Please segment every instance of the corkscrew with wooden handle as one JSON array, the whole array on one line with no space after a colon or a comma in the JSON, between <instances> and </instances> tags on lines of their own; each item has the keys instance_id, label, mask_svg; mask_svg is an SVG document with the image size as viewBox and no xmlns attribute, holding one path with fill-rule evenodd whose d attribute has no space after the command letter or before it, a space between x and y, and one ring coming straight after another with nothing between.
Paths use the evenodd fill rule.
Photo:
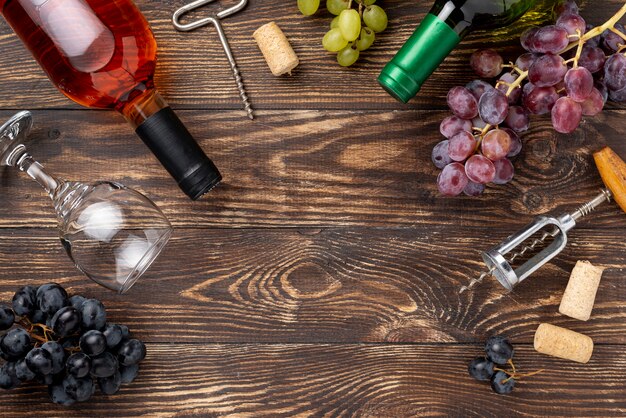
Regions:
<instances>
[{"instance_id":1,"label":"corkscrew with wooden handle","mask_svg":"<svg viewBox=\"0 0 626 418\"><path fill-rule=\"evenodd\" d=\"M487 268L478 278L473 280L467 285L461 287L459 293L472 289L489 276L493 276L509 291L560 253L565 247L567 243L567 233L574 228L579 220L590 213L599 205L612 199L626 212L626 164L611 148L607 147L594 154L594 159L599 172L606 187L600 194L571 213L566 213L556 217L543 215L538 217L531 223L518 232L508 237L500 244L487 251L483 252L482 256Z\"/></svg>"}]
</instances>

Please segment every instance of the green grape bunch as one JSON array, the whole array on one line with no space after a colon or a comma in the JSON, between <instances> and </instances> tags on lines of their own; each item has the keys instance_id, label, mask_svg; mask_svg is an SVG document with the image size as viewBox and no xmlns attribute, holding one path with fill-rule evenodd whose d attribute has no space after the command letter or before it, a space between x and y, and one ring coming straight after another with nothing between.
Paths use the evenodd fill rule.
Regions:
<instances>
[{"instance_id":1,"label":"green grape bunch","mask_svg":"<svg viewBox=\"0 0 626 418\"><path fill-rule=\"evenodd\" d=\"M330 25L330 30L323 36L322 45L327 51L337 54L338 64L344 67L352 66L359 58L361 52L371 48L376 38L376 34L386 30L388 23L388 18L384 10L379 6L375 4L376 0L326 0L326 9L335 16ZM310 16L316 13L320 6L320 0L297 0L298 7L303 15Z\"/></svg>"}]
</instances>

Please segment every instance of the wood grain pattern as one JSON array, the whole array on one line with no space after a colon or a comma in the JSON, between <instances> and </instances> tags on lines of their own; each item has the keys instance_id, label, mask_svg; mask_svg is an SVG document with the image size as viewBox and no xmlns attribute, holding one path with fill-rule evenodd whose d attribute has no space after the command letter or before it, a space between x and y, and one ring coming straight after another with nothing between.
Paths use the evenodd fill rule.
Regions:
<instances>
[{"instance_id":1,"label":"wood grain pattern","mask_svg":"<svg viewBox=\"0 0 626 418\"><path fill-rule=\"evenodd\" d=\"M182 193L148 150L117 115L109 112L75 111L36 112L33 153L54 173L62 178L90 180L113 179L141 190L154 199L177 227L191 227L380 226L409 227L453 224L500 229L511 233L511 227L544 212L570 210L595 196L602 184L592 159L591 153L607 143L621 156L626 156L626 143L622 138L624 111L611 111L587 120L573 135L558 135L551 129L547 118L538 118L532 129L525 133L526 148L516 162L517 176L510 185L493 187L480 199L464 198L450 199L439 196L435 182L438 171L430 161L431 148L441 139L438 128L443 112L392 112L270 111L260 114L257 122L246 121L238 112L182 111L180 115L221 170L225 178L223 184L198 202L192 202ZM54 226L54 215L46 198L34 183L12 169L2 177L4 199L0 200L0 226ZM617 207L608 205L587 221L595 227L625 227ZM0 111L0 118L8 118L13 112Z\"/></svg>"},{"instance_id":2,"label":"wood grain pattern","mask_svg":"<svg viewBox=\"0 0 626 418\"><path fill-rule=\"evenodd\" d=\"M475 49L490 46L502 51L507 60L516 59L520 50L513 34L503 39L482 33L471 36L450 56L431 79L424 86L421 95L408 106L396 102L377 85L376 78L383 67L415 29L431 5L431 1L385 0L384 5L390 16L389 29L380 35L377 42L354 68L341 70L334 57L321 48L321 38L328 29L330 15L324 14L311 18L300 16L294 1L251 0L246 10L225 20L224 27L238 63L253 105L259 109L418 109L445 108L445 94L452 85L464 84L476 77L468 69L469 56ZM152 25L160 48L157 82L166 98L176 106L193 109L238 109L242 107L226 60L214 29L207 28L188 33L176 32L171 23L171 15L186 0L138 0L137 3ZM4 21L0 19L0 50L4 51L0 64L0 78L5 81L0 99L0 108L78 108L54 88ZM288 36L302 62L292 77L273 77L252 37L254 30L272 20L277 22ZM591 23L601 24L621 6L621 0L606 0L588 5L583 13Z\"/></svg>"},{"instance_id":3,"label":"wood grain pattern","mask_svg":"<svg viewBox=\"0 0 626 418\"><path fill-rule=\"evenodd\" d=\"M583 367L537 354L530 347L517 345L518 367L527 371L545 368L545 372L520 382L511 396L494 395L487 384L476 384L467 375L467 363L482 350L479 345L457 346L423 344L417 345L247 345L211 345L151 344L139 378L112 399L97 395L90 404L61 408L41 403L40 386L26 387L2 398L4 408L61 417L87 416L206 416L251 417L329 416L338 417L457 416L472 417L533 416L571 416L574 410L577 416L623 416L626 412L624 396L626 356L621 346L598 346L590 363Z\"/></svg>"},{"instance_id":4,"label":"wood grain pattern","mask_svg":"<svg viewBox=\"0 0 626 418\"><path fill-rule=\"evenodd\" d=\"M23 282L57 280L70 287L72 293L87 294L107 301L112 321L127 323L144 339L153 342L183 341L188 342L296 342L369 343L401 342L476 343L495 333L508 335L523 343L532 343L534 332L539 322L550 322L590 335L599 344L626 344L626 283L622 279L626 270L624 230L579 229L572 233L570 247L557 259L508 295L493 278L469 294L458 295L458 288L484 269L478 252L502 240L507 233L449 227L429 230L387 229L326 230L314 229L262 230L179 230L161 258L126 296L116 296L83 278L66 259L54 231L6 230L0 233L0 300L8 300ZM592 318L588 323L572 320L558 314L558 306L572 268L579 258L608 267L603 276Z\"/></svg>"}]
</instances>

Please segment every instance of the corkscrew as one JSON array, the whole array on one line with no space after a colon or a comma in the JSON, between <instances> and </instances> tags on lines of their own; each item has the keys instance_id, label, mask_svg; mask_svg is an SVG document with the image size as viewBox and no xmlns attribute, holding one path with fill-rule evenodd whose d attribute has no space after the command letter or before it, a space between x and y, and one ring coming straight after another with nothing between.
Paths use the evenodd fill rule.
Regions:
<instances>
[{"instance_id":1,"label":"corkscrew","mask_svg":"<svg viewBox=\"0 0 626 418\"><path fill-rule=\"evenodd\" d=\"M538 217L532 222L518 232L506 238L503 242L489 250L482 253L482 258L488 269L467 285L461 287L459 293L469 290L482 283L484 279L493 275L503 287L510 291L516 286L555 257L566 247L568 240L567 234L575 227L580 219L588 215L596 208L604 202L609 202L613 197L626 213L626 164L610 148L606 148L594 155L596 163L607 188L603 189L600 194L571 213L566 213L556 217L543 215Z\"/></svg>"},{"instance_id":2,"label":"corkscrew","mask_svg":"<svg viewBox=\"0 0 626 418\"><path fill-rule=\"evenodd\" d=\"M248 0L242 0L237 4L229 8L220 11L212 15L187 24L182 24L181 19L183 15L215 1L216 0L196 0L182 7L174 12L172 19L173 25L178 31L187 32L211 24L216 28L218 35L231 68L245 110L250 119L254 119L253 110L249 101L241 75L221 23L221 20L237 13L246 7Z\"/></svg>"}]
</instances>

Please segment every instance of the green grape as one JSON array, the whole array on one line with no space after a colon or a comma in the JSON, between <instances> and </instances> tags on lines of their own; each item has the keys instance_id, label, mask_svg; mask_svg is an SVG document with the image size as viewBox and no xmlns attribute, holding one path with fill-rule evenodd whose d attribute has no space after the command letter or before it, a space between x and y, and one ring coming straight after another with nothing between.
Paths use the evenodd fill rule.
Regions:
<instances>
[{"instance_id":1,"label":"green grape","mask_svg":"<svg viewBox=\"0 0 626 418\"><path fill-rule=\"evenodd\" d=\"M334 15L339 15L343 10L347 9L349 4L349 0L327 0L326 5L327 8L330 13Z\"/></svg>"},{"instance_id":2,"label":"green grape","mask_svg":"<svg viewBox=\"0 0 626 418\"><path fill-rule=\"evenodd\" d=\"M320 0L297 0L298 7L300 11L303 15L308 16L315 14L319 8L320 4Z\"/></svg>"},{"instance_id":3,"label":"green grape","mask_svg":"<svg viewBox=\"0 0 626 418\"><path fill-rule=\"evenodd\" d=\"M366 6L369 6L375 3L377 1L375 0L364 0L360 1Z\"/></svg>"},{"instance_id":4,"label":"green grape","mask_svg":"<svg viewBox=\"0 0 626 418\"><path fill-rule=\"evenodd\" d=\"M375 35L374 31L369 28L365 27L361 31L360 37L356 42L356 46L359 51L365 51L371 47L375 40Z\"/></svg>"},{"instance_id":5,"label":"green grape","mask_svg":"<svg viewBox=\"0 0 626 418\"><path fill-rule=\"evenodd\" d=\"M339 16L335 16L331 22L330 27L332 29L334 29L339 27Z\"/></svg>"},{"instance_id":6,"label":"green grape","mask_svg":"<svg viewBox=\"0 0 626 418\"><path fill-rule=\"evenodd\" d=\"M339 28L334 28L336 29L332 29L326 33L322 41L322 44L325 49L330 52L337 52L343 49L347 46L348 42L343 36Z\"/></svg>"},{"instance_id":7,"label":"green grape","mask_svg":"<svg viewBox=\"0 0 626 418\"><path fill-rule=\"evenodd\" d=\"M357 10L351 9L343 10L339 16L339 28L343 36L346 40L350 42L355 41L358 37L361 31L361 18Z\"/></svg>"},{"instance_id":8,"label":"green grape","mask_svg":"<svg viewBox=\"0 0 626 418\"><path fill-rule=\"evenodd\" d=\"M337 57L338 64L344 67L348 67L354 64L358 60L360 53L353 44L348 46L339 51Z\"/></svg>"},{"instance_id":9,"label":"green grape","mask_svg":"<svg viewBox=\"0 0 626 418\"><path fill-rule=\"evenodd\" d=\"M370 28L376 32L381 32L385 30L388 23L388 19L386 14L384 10L380 7L376 5L372 5L367 7L363 13L363 19L366 25Z\"/></svg>"}]
</instances>

